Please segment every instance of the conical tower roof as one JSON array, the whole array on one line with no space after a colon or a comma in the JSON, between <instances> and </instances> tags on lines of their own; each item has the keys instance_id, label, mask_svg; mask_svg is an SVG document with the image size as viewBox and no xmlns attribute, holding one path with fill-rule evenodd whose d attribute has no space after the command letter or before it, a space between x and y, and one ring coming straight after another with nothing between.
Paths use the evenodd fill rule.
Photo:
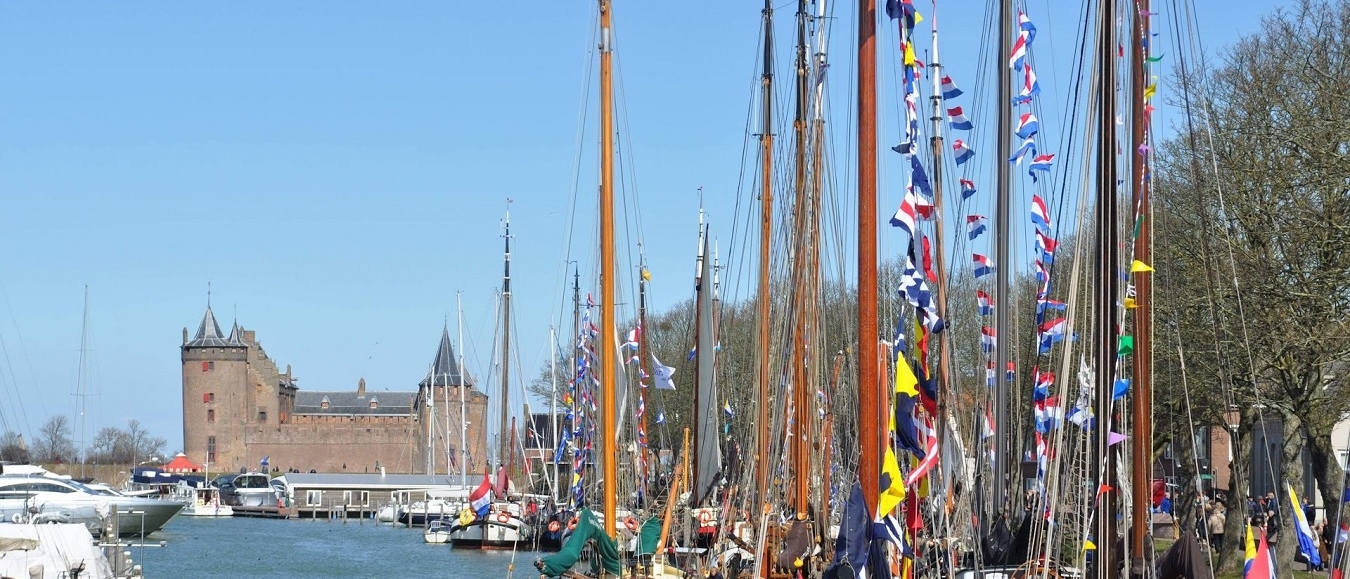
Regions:
<instances>
[{"instance_id":1,"label":"conical tower roof","mask_svg":"<svg viewBox=\"0 0 1350 579\"><path fill-rule=\"evenodd\" d=\"M241 345L237 342L233 343L223 334L210 306L208 305L198 329L193 339L184 346L187 347L224 347Z\"/></svg>"},{"instance_id":2,"label":"conical tower roof","mask_svg":"<svg viewBox=\"0 0 1350 579\"><path fill-rule=\"evenodd\" d=\"M242 333L243 329L236 321L232 325L231 331L227 341L233 345L243 346L245 345L242 340Z\"/></svg>"},{"instance_id":3,"label":"conical tower roof","mask_svg":"<svg viewBox=\"0 0 1350 579\"><path fill-rule=\"evenodd\" d=\"M441 339L434 358L431 371L433 375L428 379L424 379L419 386L426 387L429 383L438 386L458 386L464 383L448 331L448 327L444 327Z\"/></svg>"}]
</instances>

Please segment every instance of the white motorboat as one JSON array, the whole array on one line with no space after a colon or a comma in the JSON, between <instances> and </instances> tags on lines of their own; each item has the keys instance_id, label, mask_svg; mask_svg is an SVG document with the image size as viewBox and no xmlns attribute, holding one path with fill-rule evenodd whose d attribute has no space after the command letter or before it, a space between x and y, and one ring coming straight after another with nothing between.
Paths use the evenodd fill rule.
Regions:
<instances>
[{"instance_id":1,"label":"white motorboat","mask_svg":"<svg viewBox=\"0 0 1350 579\"><path fill-rule=\"evenodd\" d=\"M0 526L0 577L29 577L47 579L54 579L78 576L99 578L124 577L130 574L117 573L103 552L97 548L88 528L82 524L52 524L30 525L6 524Z\"/></svg>"},{"instance_id":2,"label":"white motorboat","mask_svg":"<svg viewBox=\"0 0 1350 579\"><path fill-rule=\"evenodd\" d=\"M221 499L219 489L212 487L196 488L195 497L180 514L185 516L200 517L228 517L233 516L233 509L230 505L224 504Z\"/></svg>"},{"instance_id":3,"label":"white motorboat","mask_svg":"<svg viewBox=\"0 0 1350 579\"><path fill-rule=\"evenodd\" d=\"M451 535L448 524L446 519L433 519L424 531L424 543L441 544L449 543L451 539Z\"/></svg>"},{"instance_id":4,"label":"white motorboat","mask_svg":"<svg viewBox=\"0 0 1350 579\"><path fill-rule=\"evenodd\" d=\"M97 491L69 478L37 469L30 474L8 474L14 470L13 465L6 465L6 474L0 475L0 518L12 522L82 523L93 533L101 532L103 519L112 514L113 509L120 513L118 531L119 536L142 536L158 530L185 507L182 503L142 497L124 496Z\"/></svg>"},{"instance_id":5,"label":"white motorboat","mask_svg":"<svg viewBox=\"0 0 1350 579\"><path fill-rule=\"evenodd\" d=\"M237 475L220 485L221 501L228 505L250 507L279 506L280 497L276 489L272 486L270 477L265 473L249 472Z\"/></svg>"}]
</instances>

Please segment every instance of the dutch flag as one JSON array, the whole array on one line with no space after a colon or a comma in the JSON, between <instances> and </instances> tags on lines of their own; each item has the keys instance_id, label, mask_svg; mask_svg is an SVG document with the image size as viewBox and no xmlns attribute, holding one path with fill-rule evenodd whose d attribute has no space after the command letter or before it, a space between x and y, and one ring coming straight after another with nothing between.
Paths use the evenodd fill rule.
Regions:
<instances>
[{"instance_id":1,"label":"dutch flag","mask_svg":"<svg viewBox=\"0 0 1350 579\"><path fill-rule=\"evenodd\" d=\"M959 96L964 93L955 85L950 76L943 76L941 79L941 87L942 97L945 99L951 99Z\"/></svg>"},{"instance_id":2,"label":"dutch flag","mask_svg":"<svg viewBox=\"0 0 1350 579\"><path fill-rule=\"evenodd\" d=\"M1016 133L1019 138L1025 139L1029 139L1039 131L1039 121L1033 113L1028 112L1021 115Z\"/></svg>"},{"instance_id":3,"label":"dutch flag","mask_svg":"<svg viewBox=\"0 0 1350 579\"><path fill-rule=\"evenodd\" d=\"M978 254L973 254L973 261L975 265L974 270L974 274L976 278L983 277L993 272L994 266L986 256Z\"/></svg>"},{"instance_id":4,"label":"dutch flag","mask_svg":"<svg viewBox=\"0 0 1350 579\"><path fill-rule=\"evenodd\" d=\"M954 140L953 148L955 157L955 161L958 166L964 164L972 158L976 152L959 139Z\"/></svg>"},{"instance_id":5,"label":"dutch flag","mask_svg":"<svg viewBox=\"0 0 1350 579\"><path fill-rule=\"evenodd\" d=\"M1052 226L1046 205L1042 198L1037 195L1033 195L1031 209L1031 221L1039 228L1048 232Z\"/></svg>"},{"instance_id":6,"label":"dutch flag","mask_svg":"<svg viewBox=\"0 0 1350 579\"><path fill-rule=\"evenodd\" d=\"M1063 340L1066 330L1066 318L1058 318L1042 323L1039 328L1040 353L1044 354L1049 352L1052 345Z\"/></svg>"},{"instance_id":7,"label":"dutch flag","mask_svg":"<svg viewBox=\"0 0 1350 579\"><path fill-rule=\"evenodd\" d=\"M959 181L961 189L962 199L968 199L976 194L976 184L971 180L962 177Z\"/></svg>"},{"instance_id":8,"label":"dutch flag","mask_svg":"<svg viewBox=\"0 0 1350 579\"><path fill-rule=\"evenodd\" d=\"M1035 156L1037 151L1034 137L1029 137L1024 140L1022 144L1013 154L1008 160L1011 163L1019 165L1025 156L1029 155Z\"/></svg>"},{"instance_id":9,"label":"dutch flag","mask_svg":"<svg viewBox=\"0 0 1350 579\"><path fill-rule=\"evenodd\" d=\"M981 340L982 350L985 353L992 353L996 346L996 338L995 331L992 327L984 326L980 329L982 334Z\"/></svg>"},{"instance_id":10,"label":"dutch flag","mask_svg":"<svg viewBox=\"0 0 1350 579\"><path fill-rule=\"evenodd\" d=\"M964 115L961 107L957 106L947 110L947 114L949 115L951 128L955 130L964 130L966 131L973 130L973 125Z\"/></svg>"},{"instance_id":11,"label":"dutch flag","mask_svg":"<svg viewBox=\"0 0 1350 579\"><path fill-rule=\"evenodd\" d=\"M969 215L966 217L969 240L973 240L986 230L986 217L981 215Z\"/></svg>"},{"instance_id":12,"label":"dutch flag","mask_svg":"<svg viewBox=\"0 0 1350 579\"><path fill-rule=\"evenodd\" d=\"M1017 38L1012 47L1009 66L1017 70L1021 70L1025 62L1029 42L1028 39L1029 35L1025 30L1018 34Z\"/></svg>"},{"instance_id":13,"label":"dutch flag","mask_svg":"<svg viewBox=\"0 0 1350 579\"><path fill-rule=\"evenodd\" d=\"M1056 250L1058 242L1054 239L1038 229L1035 232L1036 246L1044 258L1047 263L1051 261Z\"/></svg>"},{"instance_id":14,"label":"dutch flag","mask_svg":"<svg viewBox=\"0 0 1350 579\"><path fill-rule=\"evenodd\" d=\"M1055 154L1045 154L1043 155L1036 155L1029 166L1029 174L1032 178L1034 183L1036 180L1036 172L1049 172L1054 159Z\"/></svg>"},{"instance_id":15,"label":"dutch flag","mask_svg":"<svg viewBox=\"0 0 1350 579\"><path fill-rule=\"evenodd\" d=\"M976 293L977 301L980 315L985 316L994 315L994 303L992 297L982 290L977 290Z\"/></svg>"},{"instance_id":16,"label":"dutch flag","mask_svg":"<svg viewBox=\"0 0 1350 579\"><path fill-rule=\"evenodd\" d=\"M1019 29L1027 35L1026 45L1030 46L1036 35L1037 29L1031 21L1023 11L1019 11L1018 17Z\"/></svg>"},{"instance_id":17,"label":"dutch flag","mask_svg":"<svg viewBox=\"0 0 1350 579\"><path fill-rule=\"evenodd\" d=\"M1040 88L1037 77L1034 72L1033 68L1030 64L1026 64L1024 72L1024 78L1023 85L1018 94L1013 100L1013 104L1019 104L1030 103L1035 95L1039 94Z\"/></svg>"}]
</instances>

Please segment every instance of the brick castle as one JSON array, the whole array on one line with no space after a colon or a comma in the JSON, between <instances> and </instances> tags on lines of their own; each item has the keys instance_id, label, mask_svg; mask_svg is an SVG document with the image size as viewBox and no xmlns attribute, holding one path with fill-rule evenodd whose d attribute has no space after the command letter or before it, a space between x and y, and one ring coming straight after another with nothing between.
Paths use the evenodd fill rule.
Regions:
<instances>
[{"instance_id":1,"label":"brick castle","mask_svg":"<svg viewBox=\"0 0 1350 579\"><path fill-rule=\"evenodd\" d=\"M429 454L432 473L447 473L448 456L460 457L461 391L467 408L468 471L482 471L486 457L486 398L460 370L446 328L442 334L429 377L421 381L415 391L368 392L363 378L352 391L301 391L288 365L283 373L263 349L254 332L234 324L228 336L223 334L209 305L192 340L184 327L181 351L182 370L184 451L193 462L207 461L211 471L227 472L258 468L262 459L267 456L270 469L327 472L351 472L426 473Z\"/></svg>"}]
</instances>

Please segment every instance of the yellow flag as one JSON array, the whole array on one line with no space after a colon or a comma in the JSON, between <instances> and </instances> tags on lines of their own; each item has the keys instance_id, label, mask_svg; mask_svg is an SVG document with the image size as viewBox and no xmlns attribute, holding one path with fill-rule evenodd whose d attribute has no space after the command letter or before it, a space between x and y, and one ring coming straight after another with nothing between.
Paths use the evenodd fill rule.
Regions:
<instances>
[{"instance_id":1,"label":"yellow flag","mask_svg":"<svg viewBox=\"0 0 1350 579\"><path fill-rule=\"evenodd\" d=\"M1130 297L1124 298L1124 305L1126 309L1135 309L1138 307L1137 303L1135 299Z\"/></svg>"},{"instance_id":2,"label":"yellow flag","mask_svg":"<svg viewBox=\"0 0 1350 579\"><path fill-rule=\"evenodd\" d=\"M912 66L916 63L916 58L913 49L912 43L905 43L904 54L904 64L907 66Z\"/></svg>"},{"instance_id":3,"label":"yellow flag","mask_svg":"<svg viewBox=\"0 0 1350 579\"><path fill-rule=\"evenodd\" d=\"M898 465L898 459L888 443L883 462L881 473L890 480L883 480L887 485L882 491L878 503L879 511L873 515L890 513L906 498L906 491L903 484L903 478Z\"/></svg>"},{"instance_id":4,"label":"yellow flag","mask_svg":"<svg viewBox=\"0 0 1350 579\"><path fill-rule=\"evenodd\" d=\"M917 389L918 379L909 363L902 354L898 354L896 362L895 393L906 395L912 397L917 397L918 393Z\"/></svg>"},{"instance_id":5,"label":"yellow flag","mask_svg":"<svg viewBox=\"0 0 1350 579\"><path fill-rule=\"evenodd\" d=\"M1084 549L1087 550L1096 550L1096 545L1089 539L1085 540Z\"/></svg>"},{"instance_id":6,"label":"yellow flag","mask_svg":"<svg viewBox=\"0 0 1350 579\"><path fill-rule=\"evenodd\" d=\"M1131 273L1153 272L1154 269L1140 260L1133 260L1131 267Z\"/></svg>"},{"instance_id":7,"label":"yellow flag","mask_svg":"<svg viewBox=\"0 0 1350 579\"><path fill-rule=\"evenodd\" d=\"M651 281L651 275L649 271L644 267L641 272L642 279L645 281Z\"/></svg>"}]
</instances>

